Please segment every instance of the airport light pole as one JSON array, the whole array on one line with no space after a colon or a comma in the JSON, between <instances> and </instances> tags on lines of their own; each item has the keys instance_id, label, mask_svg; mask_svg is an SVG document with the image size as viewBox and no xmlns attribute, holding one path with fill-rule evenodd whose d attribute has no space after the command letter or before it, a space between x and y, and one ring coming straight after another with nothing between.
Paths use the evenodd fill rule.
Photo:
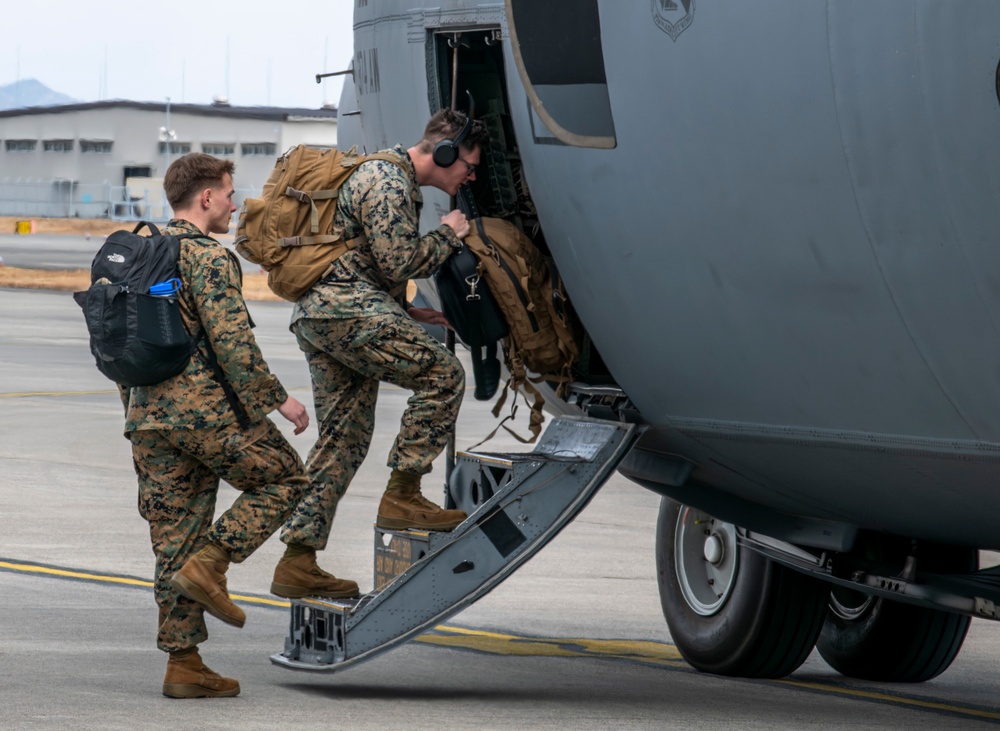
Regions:
<instances>
[{"instance_id":1,"label":"airport light pole","mask_svg":"<svg viewBox=\"0 0 1000 731\"><path fill-rule=\"evenodd\" d=\"M170 165L171 149L172 142L176 137L176 133L170 126L170 97L166 97L166 125L160 128L159 138L165 145L165 163L164 174Z\"/></svg>"}]
</instances>

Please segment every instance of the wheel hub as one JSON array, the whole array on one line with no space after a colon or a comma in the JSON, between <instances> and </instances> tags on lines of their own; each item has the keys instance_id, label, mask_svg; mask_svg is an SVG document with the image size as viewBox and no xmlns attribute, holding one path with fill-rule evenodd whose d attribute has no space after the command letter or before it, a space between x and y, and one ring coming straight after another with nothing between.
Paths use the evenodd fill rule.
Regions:
<instances>
[{"instance_id":1,"label":"wheel hub","mask_svg":"<svg viewBox=\"0 0 1000 731\"><path fill-rule=\"evenodd\" d=\"M677 528L674 535L675 544L674 549L675 568L682 596L694 612L702 616L712 616L724 606L732 590L737 575L738 565L737 535L735 526L718 520L709 515L685 506L679 513Z\"/></svg>"},{"instance_id":2,"label":"wheel hub","mask_svg":"<svg viewBox=\"0 0 1000 731\"><path fill-rule=\"evenodd\" d=\"M725 554L724 544L722 539L716 532L706 538L704 548L704 559L714 566L719 566L724 558Z\"/></svg>"}]
</instances>

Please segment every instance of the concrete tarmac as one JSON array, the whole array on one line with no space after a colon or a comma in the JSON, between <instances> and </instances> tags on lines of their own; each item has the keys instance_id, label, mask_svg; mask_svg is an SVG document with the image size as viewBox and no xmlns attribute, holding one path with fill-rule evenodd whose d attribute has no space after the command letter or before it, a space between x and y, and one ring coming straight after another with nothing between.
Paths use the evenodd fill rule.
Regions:
<instances>
[{"instance_id":1,"label":"concrete tarmac","mask_svg":"<svg viewBox=\"0 0 1000 731\"><path fill-rule=\"evenodd\" d=\"M89 268L93 258L105 238L103 235L76 234L70 235L42 234L19 235L13 234L0 234L0 256L5 266L56 270ZM122 224L124 228L129 224Z\"/></svg>"},{"instance_id":2,"label":"concrete tarmac","mask_svg":"<svg viewBox=\"0 0 1000 731\"><path fill-rule=\"evenodd\" d=\"M267 589L282 545L273 537L252 558L230 570L230 589L248 613L247 626L240 631L209 618L210 637L201 654L214 669L240 679L243 693L235 699L172 701L159 694L166 657L155 648L156 609L149 586L153 565L146 525L136 511L135 483L117 395L91 362L82 315L68 293L0 289L0 726L5 729L328 728L710 728L715 729L980 728L1000 722L994 667L1000 644L1000 624L975 620L964 650L950 670L933 681L913 686L866 683L837 676L815 653L798 672L784 681L747 681L708 676L689 669L670 642L657 597L654 550L657 496L615 475L574 523L497 590L429 634L360 666L335 674L297 673L273 666L267 658L282 647L288 611ZM340 507L323 567L372 587L372 521L387 471L384 463L408 393L388 385L380 391L376 434L369 456ZM258 339L269 364L295 396L311 407L308 372L287 327L289 304L251 303ZM472 400L470 387L459 424L459 448L470 446L496 426L488 405ZM315 436L315 424L299 438L275 415L293 444L305 456ZM425 482L425 494L438 499L444 470L440 463ZM526 450L504 434L485 447L497 451ZM227 506L236 493L226 485L220 491L219 506Z\"/></svg>"}]
</instances>

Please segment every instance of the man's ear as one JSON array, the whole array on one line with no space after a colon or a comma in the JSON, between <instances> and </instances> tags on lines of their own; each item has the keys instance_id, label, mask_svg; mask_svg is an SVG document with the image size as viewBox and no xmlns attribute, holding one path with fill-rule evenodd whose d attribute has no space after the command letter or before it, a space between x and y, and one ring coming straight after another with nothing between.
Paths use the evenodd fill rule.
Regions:
<instances>
[{"instance_id":1,"label":"man's ear","mask_svg":"<svg viewBox=\"0 0 1000 731\"><path fill-rule=\"evenodd\" d=\"M211 202L211 198L212 190L210 187L202 190L199 197L199 201L202 208L206 210L210 208Z\"/></svg>"}]
</instances>

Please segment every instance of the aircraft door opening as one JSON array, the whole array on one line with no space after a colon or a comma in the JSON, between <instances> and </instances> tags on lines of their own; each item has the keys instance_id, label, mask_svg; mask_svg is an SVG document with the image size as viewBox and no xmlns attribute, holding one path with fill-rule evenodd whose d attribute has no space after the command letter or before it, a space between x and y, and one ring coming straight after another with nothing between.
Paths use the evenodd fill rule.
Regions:
<instances>
[{"instance_id":1,"label":"aircraft door opening","mask_svg":"<svg viewBox=\"0 0 1000 731\"><path fill-rule=\"evenodd\" d=\"M474 117L486 124L490 139L489 150L482 150L480 169L470 187L480 216L507 220L524 232L551 262L551 257L525 175L508 99L501 30L497 25L435 31L430 39L435 78L430 78L428 82L430 110L451 106L453 92L456 110L467 111L469 95L475 104ZM581 358L574 370L577 379L592 385L605 385L612 383L607 368L583 327L577 322L581 338Z\"/></svg>"},{"instance_id":2,"label":"aircraft door opening","mask_svg":"<svg viewBox=\"0 0 1000 731\"><path fill-rule=\"evenodd\" d=\"M452 90L456 90L455 109L468 112L468 93L475 104L474 117L487 125L491 142L488 150L483 150L480 166L482 173L471 183L474 196L482 216L508 219L523 230L529 231L537 222L517 151L507 96L499 26L459 31L443 31L435 34L433 52L438 76L427 85L431 92L431 111L453 105Z\"/></svg>"}]
</instances>

